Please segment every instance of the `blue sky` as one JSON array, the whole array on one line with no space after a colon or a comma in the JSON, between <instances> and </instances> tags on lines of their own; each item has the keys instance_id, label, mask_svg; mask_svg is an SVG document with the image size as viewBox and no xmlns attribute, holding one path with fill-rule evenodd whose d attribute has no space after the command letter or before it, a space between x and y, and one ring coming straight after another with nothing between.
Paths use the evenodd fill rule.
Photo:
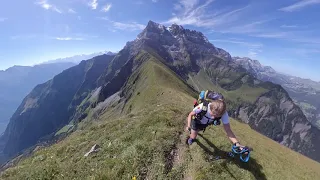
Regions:
<instances>
[{"instance_id":1,"label":"blue sky","mask_svg":"<svg viewBox=\"0 0 320 180\"><path fill-rule=\"evenodd\" d=\"M86 54L105 50L118 51L124 46L126 42L135 39L137 35L145 26L150 19L168 26L175 22L187 28L198 30L204 33L213 44L226 50L233 56L245 56L259 60L262 64L271 66L279 71L298 76L320 81L320 61L319 57L320 53L320 0L210 0L83 0L13 0L1 2L0 11L0 69L5 69L13 65L31 65L53 59L80 54Z\"/></svg>"}]
</instances>

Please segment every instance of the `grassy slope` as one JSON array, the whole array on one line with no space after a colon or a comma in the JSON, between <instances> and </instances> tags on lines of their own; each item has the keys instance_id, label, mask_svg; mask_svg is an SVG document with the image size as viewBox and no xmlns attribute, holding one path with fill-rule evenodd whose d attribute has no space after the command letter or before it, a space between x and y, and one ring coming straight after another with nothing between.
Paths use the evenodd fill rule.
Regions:
<instances>
[{"instance_id":1,"label":"grassy slope","mask_svg":"<svg viewBox=\"0 0 320 180\"><path fill-rule=\"evenodd\" d=\"M266 89L257 87L255 88L250 87L246 85L242 85L239 89L232 91L226 91L226 90L219 87L220 86L215 86L208 76L204 71L201 71L197 74L193 75L189 75L188 83L192 85L197 90L211 89L220 92L225 96L231 100L236 100L236 99L241 97L242 101L246 101L252 103L255 101L258 96L267 91Z\"/></svg>"},{"instance_id":2,"label":"grassy slope","mask_svg":"<svg viewBox=\"0 0 320 180\"><path fill-rule=\"evenodd\" d=\"M245 164L235 160L222 159L214 161L214 157L230 150L230 145L221 127L209 127L203 137L198 136L199 141L189 148L184 145L185 132L183 132L185 120L188 113L192 108L192 101L195 94L167 68L157 61L146 61L140 70L135 72L130 78L125 91L133 90L133 94L125 106L123 114L119 115L120 105L108 110L101 115L99 120L93 121L83 121L81 128L72 134L63 141L51 147L39 150L31 157L24 160L16 167L9 169L2 174L0 178L7 179L111 179L130 179L135 176L139 179L255 179L315 179L320 176L320 164L313 161L269 139L250 129L247 125L231 120L232 126L236 134L240 139L242 143L252 146L255 150L249 163ZM96 143L101 146L100 151L88 157L82 156Z\"/></svg>"}]
</instances>

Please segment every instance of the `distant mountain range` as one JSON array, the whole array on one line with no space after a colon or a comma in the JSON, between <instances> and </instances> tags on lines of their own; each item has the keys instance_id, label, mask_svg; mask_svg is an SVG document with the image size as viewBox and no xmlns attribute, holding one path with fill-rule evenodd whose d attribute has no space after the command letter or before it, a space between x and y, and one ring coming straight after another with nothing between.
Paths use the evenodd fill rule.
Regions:
<instances>
[{"instance_id":1,"label":"distant mountain range","mask_svg":"<svg viewBox=\"0 0 320 180\"><path fill-rule=\"evenodd\" d=\"M67 62L59 62L61 63L56 63L37 65L32 67L28 66L14 66L4 71L0 71L0 87L1 85L0 92L0 135L4 131L11 117L16 110L23 99L36 85L43 83L52 78L66 69L76 65L75 63Z\"/></svg>"},{"instance_id":2,"label":"distant mountain range","mask_svg":"<svg viewBox=\"0 0 320 180\"><path fill-rule=\"evenodd\" d=\"M77 55L69 57L61 58L53 60L51 60L40 64L47 64L61 62L70 62L77 63L77 65L80 61L90 59L96 56L103 55L103 54L110 55L115 55L116 53L117 52L105 51L101 51L103 52L98 52L90 54L85 54Z\"/></svg>"},{"instance_id":3,"label":"distant mountain range","mask_svg":"<svg viewBox=\"0 0 320 180\"><path fill-rule=\"evenodd\" d=\"M64 70L76 65L79 64L80 61L90 59L93 57L104 54L110 55L114 55L115 53L108 51L102 51L104 52L99 52L85 55L85 54L53 60L33 66L20 66L16 65L5 70L0 70L0 122L0 135L4 131L11 117L16 110L23 99L36 85L44 83L56 75L60 73Z\"/></svg>"},{"instance_id":4,"label":"distant mountain range","mask_svg":"<svg viewBox=\"0 0 320 180\"><path fill-rule=\"evenodd\" d=\"M246 69L257 78L264 81L270 81L274 83L279 84L285 88L298 106L301 108L308 119L312 124L316 126L320 129L320 82L313 81L311 80L284 74L276 71L270 66L262 66L258 60L253 60L247 57L233 57L233 60L240 66Z\"/></svg>"}]
</instances>

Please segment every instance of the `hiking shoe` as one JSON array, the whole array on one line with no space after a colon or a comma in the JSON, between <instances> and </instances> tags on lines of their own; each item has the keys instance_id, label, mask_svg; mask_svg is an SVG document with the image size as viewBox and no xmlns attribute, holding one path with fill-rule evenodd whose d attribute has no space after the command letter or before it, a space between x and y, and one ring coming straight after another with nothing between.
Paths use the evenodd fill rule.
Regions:
<instances>
[{"instance_id":1,"label":"hiking shoe","mask_svg":"<svg viewBox=\"0 0 320 180\"><path fill-rule=\"evenodd\" d=\"M188 144L186 145L191 145L194 141L194 139L190 138L188 138L186 143Z\"/></svg>"}]
</instances>

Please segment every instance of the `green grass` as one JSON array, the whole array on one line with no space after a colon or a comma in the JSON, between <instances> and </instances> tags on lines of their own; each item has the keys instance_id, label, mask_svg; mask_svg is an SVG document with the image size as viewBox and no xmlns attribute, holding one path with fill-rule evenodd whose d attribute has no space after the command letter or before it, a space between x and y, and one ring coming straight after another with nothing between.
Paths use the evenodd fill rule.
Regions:
<instances>
[{"instance_id":1,"label":"green grass","mask_svg":"<svg viewBox=\"0 0 320 180\"><path fill-rule=\"evenodd\" d=\"M232 99L237 99L239 97L244 101L252 103L262 94L268 91L266 89L259 87L250 87L247 85L242 85L239 89L232 91L227 92L229 98Z\"/></svg>"},{"instance_id":2,"label":"green grass","mask_svg":"<svg viewBox=\"0 0 320 180\"><path fill-rule=\"evenodd\" d=\"M239 88L233 91L228 91L224 89L223 89L217 85L216 86L205 72L201 70L198 74L194 75L189 75L189 78L187 82L190 84L198 91L209 89L220 92L228 99L232 101L236 101L237 99L241 99L242 103L243 101L247 102L252 103L257 99L257 97L266 92L268 90L260 87L250 87L247 85L243 85Z\"/></svg>"},{"instance_id":3,"label":"green grass","mask_svg":"<svg viewBox=\"0 0 320 180\"><path fill-rule=\"evenodd\" d=\"M69 124L65 126L55 133L55 136L57 136L64 133L69 133L67 132L71 131L74 126L70 124Z\"/></svg>"},{"instance_id":4,"label":"green grass","mask_svg":"<svg viewBox=\"0 0 320 180\"><path fill-rule=\"evenodd\" d=\"M151 56L128 80L123 90L127 95L132 94L121 112L121 103L102 113L96 121L89 121L90 117L80 123L79 129L62 141L49 147L37 151L30 157L23 160L15 167L9 169L1 174L1 179L62 179L66 180L77 179L106 179L115 180L131 179L134 175L138 179L242 179L269 179L273 180L298 179L315 179L320 176L320 164L309 159L285 147L250 129L248 125L232 120L231 124L234 131L242 143L253 147L252 157L248 163L242 163L237 158L233 159L224 158L225 152L230 151L231 145L221 127L210 127L202 136L198 136L198 141L189 148L183 143L187 133L183 131L187 115L192 108L192 102L196 94L171 71ZM96 153L84 158L84 154L95 144L99 144L102 148ZM221 155L223 159L213 160L217 155Z\"/></svg>"}]
</instances>

